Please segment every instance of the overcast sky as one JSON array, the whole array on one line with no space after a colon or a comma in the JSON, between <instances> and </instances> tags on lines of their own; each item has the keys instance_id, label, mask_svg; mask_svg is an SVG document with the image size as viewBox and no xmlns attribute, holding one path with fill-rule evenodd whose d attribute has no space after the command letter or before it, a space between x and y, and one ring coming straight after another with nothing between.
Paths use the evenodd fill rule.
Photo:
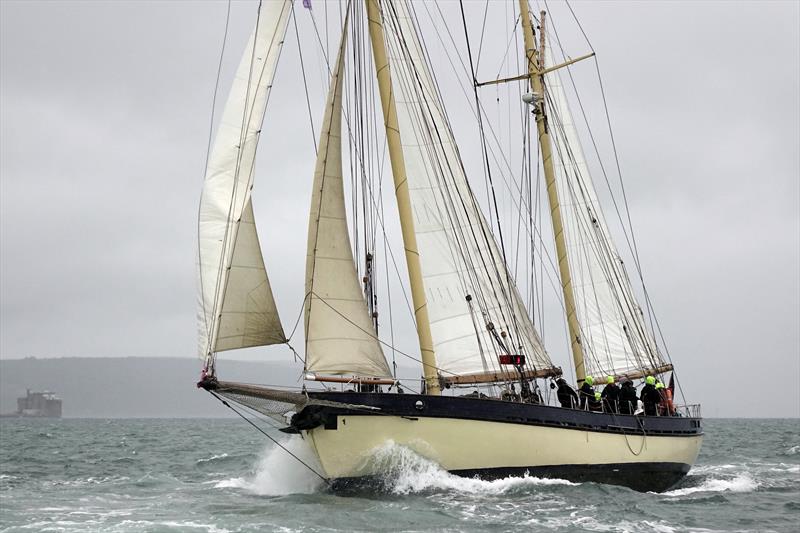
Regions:
<instances>
[{"instance_id":1,"label":"overcast sky","mask_svg":"<svg viewBox=\"0 0 800 533\"><path fill-rule=\"evenodd\" d=\"M0 357L119 356L196 356L195 262L197 205L202 184L213 92L226 15L225 2L46 2L1 0L0 17ZM800 66L799 2L771 2L575 2L573 6L599 58L645 276L672 355L690 400L702 402L707 416L800 416ZM256 171L268 169L271 178L258 178L253 200L268 267L285 328L290 331L301 306L308 201L314 160L294 30L290 28L267 118ZM307 12L298 1L297 14L313 112L318 125L327 84L322 56ZM253 22L254 2L234 2L221 85L222 100ZM561 4L549 4L571 56L585 54L587 46ZM496 76L491 49L505 49L507 29L487 30L487 58L478 78ZM331 49L336 46L339 3L330 5ZM259 350L247 357L288 358L285 348ZM325 4L315 0L313 9L324 40ZM547 344L556 361L568 365L567 347ZM588 62L575 76L596 82L594 66ZM596 88L584 101L597 113L601 105ZM441 62L444 77L446 57L428 41L434 63ZM490 2L499 22L511 3ZM468 2L467 9L480 20L485 2ZM442 1L445 13L458 5ZM464 37L458 20L454 36Z\"/></svg>"}]
</instances>

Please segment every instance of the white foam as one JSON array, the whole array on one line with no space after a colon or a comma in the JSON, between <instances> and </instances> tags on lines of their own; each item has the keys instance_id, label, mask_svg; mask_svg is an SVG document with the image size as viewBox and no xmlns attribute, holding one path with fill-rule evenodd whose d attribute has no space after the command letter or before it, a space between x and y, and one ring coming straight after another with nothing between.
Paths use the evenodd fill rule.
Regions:
<instances>
[{"instance_id":1,"label":"white foam","mask_svg":"<svg viewBox=\"0 0 800 533\"><path fill-rule=\"evenodd\" d=\"M666 496L683 496L695 493L704 492L732 492L737 493L750 492L756 489L760 485L748 475L741 474L731 479L721 479L717 478L707 479L699 486L673 490L662 494Z\"/></svg>"},{"instance_id":2,"label":"white foam","mask_svg":"<svg viewBox=\"0 0 800 533\"><path fill-rule=\"evenodd\" d=\"M218 455L214 455L211 457L197 460L197 464L205 463L215 461L221 459L227 458L228 454L227 453L223 453Z\"/></svg>"},{"instance_id":3,"label":"white foam","mask_svg":"<svg viewBox=\"0 0 800 533\"><path fill-rule=\"evenodd\" d=\"M795 455L799 453L800 453L800 445L796 445L791 447L787 450L786 455Z\"/></svg>"},{"instance_id":4,"label":"white foam","mask_svg":"<svg viewBox=\"0 0 800 533\"><path fill-rule=\"evenodd\" d=\"M796 473L800 473L800 465L792 465L784 463L780 463L772 466L769 470L773 472L781 472Z\"/></svg>"},{"instance_id":5,"label":"white foam","mask_svg":"<svg viewBox=\"0 0 800 533\"><path fill-rule=\"evenodd\" d=\"M220 528L213 524L206 524L189 521L185 521L181 522L177 521L164 521L159 524L169 527L199 529L203 529L210 533L230 533L229 529Z\"/></svg>"},{"instance_id":6,"label":"white foam","mask_svg":"<svg viewBox=\"0 0 800 533\"><path fill-rule=\"evenodd\" d=\"M94 485L110 483L116 483L129 480L130 478L126 476L111 476L95 477L91 476L84 479L66 480L58 480L45 482L49 485L56 486L73 486Z\"/></svg>"},{"instance_id":7,"label":"white foam","mask_svg":"<svg viewBox=\"0 0 800 533\"><path fill-rule=\"evenodd\" d=\"M549 529L560 529L568 526L577 527L581 530L588 531L623 533L640 533L644 532L665 533L675 533L680 530L662 521L657 522L645 520L637 522L626 520L622 520L618 522L608 523L602 522L591 516L578 516L579 511L571 514L570 518L566 520L562 518L553 520L548 520L544 525ZM533 520L530 525L541 525L541 521Z\"/></svg>"},{"instance_id":8,"label":"white foam","mask_svg":"<svg viewBox=\"0 0 800 533\"><path fill-rule=\"evenodd\" d=\"M390 441L374 451L372 460L377 471L382 473L388 486L393 493L406 494L434 490L458 491L462 493L479 494L499 494L522 487L549 485L576 485L566 480L537 478L527 475L523 477L511 477L490 481L461 477L449 473L436 463L419 455L410 449Z\"/></svg>"},{"instance_id":9,"label":"white foam","mask_svg":"<svg viewBox=\"0 0 800 533\"><path fill-rule=\"evenodd\" d=\"M148 520L123 520L117 524L105 526L102 531L120 531L127 532L133 530L149 530L156 526L165 526L170 529L177 528L180 530L204 530L210 533L230 533L230 530L218 527L214 524L208 524L191 521L169 521L156 522ZM78 529L79 532L85 529ZM159 530L164 528L158 528Z\"/></svg>"},{"instance_id":10,"label":"white foam","mask_svg":"<svg viewBox=\"0 0 800 533\"><path fill-rule=\"evenodd\" d=\"M216 483L215 488L233 488L242 489L259 495L274 496L293 494L307 494L315 492L322 485L322 480L305 466L278 446L271 445L266 448L255 468L255 473L250 477L238 477L220 481ZM292 436L281 443L284 447L317 472L323 471L308 444L299 436Z\"/></svg>"},{"instance_id":11,"label":"white foam","mask_svg":"<svg viewBox=\"0 0 800 533\"><path fill-rule=\"evenodd\" d=\"M740 468L743 466L741 464L737 465L733 464L723 464L721 465L708 465L696 466L691 470L695 473L700 473L715 472L721 470L728 470Z\"/></svg>"}]
</instances>

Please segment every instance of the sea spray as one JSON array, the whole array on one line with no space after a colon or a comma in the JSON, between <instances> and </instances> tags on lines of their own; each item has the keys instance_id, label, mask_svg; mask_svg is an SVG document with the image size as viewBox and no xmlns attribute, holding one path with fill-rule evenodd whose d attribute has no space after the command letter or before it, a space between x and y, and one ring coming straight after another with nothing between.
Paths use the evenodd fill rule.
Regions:
<instances>
[{"instance_id":1,"label":"sea spray","mask_svg":"<svg viewBox=\"0 0 800 533\"><path fill-rule=\"evenodd\" d=\"M373 451L371 459L371 466L382 479L385 489L396 494L407 494L434 491L453 491L472 494L500 494L515 490L541 485L576 485L568 481L559 479L543 479L530 476L505 478L490 481L453 475L445 470L437 463L418 454L408 447L390 441Z\"/></svg>"},{"instance_id":2,"label":"sea spray","mask_svg":"<svg viewBox=\"0 0 800 533\"><path fill-rule=\"evenodd\" d=\"M710 477L704 479L700 485L696 486L676 489L662 494L666 496L684 496L695 493L718 492L749 492L758 488L759 484L749 476L745 474L741 474L727 479Z\"/></svg>"},{"instance_id":3,"label":"sea spray","mask_svg":"<svg viewBox=\"0 0 800 533\"><path fill-rule=\"evenodd\" d=\"M255 466L253 475L245 478L234 478L217 483L216 488L240 488L258 495L269 496L276 496L292 494L309 494L318 490L324 483L315 472L321 473L322 469L308 443L301 437L296 434L282 440L281 444L285 449L271 443L264 450ZM305 465L289 454L287 450L303 461Z\"/></svg>"}]
</instances>

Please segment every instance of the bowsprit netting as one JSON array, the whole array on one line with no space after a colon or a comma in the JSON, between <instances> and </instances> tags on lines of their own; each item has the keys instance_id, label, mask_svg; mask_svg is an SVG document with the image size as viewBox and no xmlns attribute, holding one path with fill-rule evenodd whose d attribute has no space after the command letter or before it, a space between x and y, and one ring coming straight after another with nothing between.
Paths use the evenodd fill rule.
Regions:
<instances>
[{"instance_id":1,"label":"bowsprit netting","mask_svg":"<svg viewBox=\"0 0 800 533\"><path fill-rule=\"evenodd\" d=\"M298 392L266 388L254 385L230 382L217 382L212 390L217 394L236 403L258 412L282 423L289 423L288 418L310 405L329 406L357 410L371 410L376 411L380 408L324 400L312 398L303 392Z\"/></svg>"}]
</instances>

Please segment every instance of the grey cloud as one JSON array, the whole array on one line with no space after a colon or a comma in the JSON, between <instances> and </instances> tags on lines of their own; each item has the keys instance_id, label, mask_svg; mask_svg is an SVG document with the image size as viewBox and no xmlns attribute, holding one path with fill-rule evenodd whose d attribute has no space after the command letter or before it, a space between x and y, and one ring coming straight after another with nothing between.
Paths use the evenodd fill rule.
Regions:
<instances>
[{"instance_id":1,"label":"grey cloud","mask_svg":"<svg viewBox=\"0 0 800 533\"><path fill-rule=\"evenodd\" d=\"M226 10L225 2L5 2L0 2L0 297L0 357L87 355L193 355L195 350L195 225L208 133L209 115ZM704 402L707 415L800 415L800 399L793 382L780 389L780 408L733 395L723 404L717 398L763 372L773 378L800 375L800 160L800 63L797 3L656 2L640 3L577 2L573 5L598 54L646 279L689 399ZM285 327L290 330L301 306L307 209L314 158L294 32L290 26L258 158L254 203L266 259ZM442 85L448 89L450 114L478 195L485 201L470 100L463 97L433 35L427 42ZM609 173L615 177L594 68L589 61L571 68ZM298 17L316 127L326 88L324 65L308 16L298 5ZM218 110L250 29L254 3L234 3L218 103ZM574 58L588 49L563 4L548 4L566 52ZM545 309L545 336L554 358L566 367L569 362L558 304L550 301ZM413 328L396 282L391 282L397 344L405 351L416 352ZM505 30L487 33L478 78L494 78L508 38ZM514 87L501 92L483 88L484 103L493 121L499 106L519 106ZM247 350L241 357L287 359L288 350ZM490 13L490 27L500 28L513 11L502 6ZM387 219L393 220L389 168L384 169ZM463 33L459 22L450 28L463 55ZM330 10L331 43L336 39L337 10ZM506 147L509 143L506 124L494 124ZM395 221L387 226L395 244L400 234ZM482 11L483 3L467 4L468 13ZM323 11L315 1L317 22L324 25ZM381 300L382 316L388 318L387 298ZM472 35L480 35L480 22L471 23ZM442 2L446 16L458 6ZM584 145L589 161L595 158L588 143ZM394 252L404 272L400 246Z\"/></svg>"}]
</instances>

